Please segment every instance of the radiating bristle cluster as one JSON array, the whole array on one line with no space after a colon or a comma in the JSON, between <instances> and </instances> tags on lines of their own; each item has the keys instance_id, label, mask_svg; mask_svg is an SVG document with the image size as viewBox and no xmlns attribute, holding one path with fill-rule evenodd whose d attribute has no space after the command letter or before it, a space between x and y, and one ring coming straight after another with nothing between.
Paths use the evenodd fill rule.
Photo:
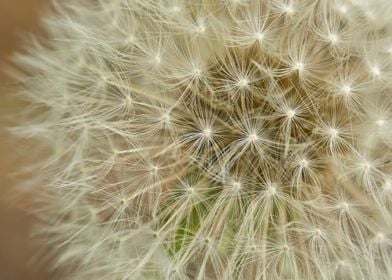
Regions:
<instances>
[{"instance_id":1,"label":"radiating bristle cluster","mask_svg":"<svg viewBox=\"0 0 392 280\"><path fill-rule=\"evenodd\" d=\"M69 0L55 6L61 14L45 21L50 40L35 45L31 54L18 56L18 62L29 75L19 76L24 88L23 93L40 111L37 118L17 130L39 139L52 150L39 176L45 179L40 214L45 223L39 228L56 251L56 266L68 267L71 279L225 279L229 280L318 279L390 279L392 272L392 84L392 7L388 1L336 0L182 0Z\"/></svg>"}]
</instances>

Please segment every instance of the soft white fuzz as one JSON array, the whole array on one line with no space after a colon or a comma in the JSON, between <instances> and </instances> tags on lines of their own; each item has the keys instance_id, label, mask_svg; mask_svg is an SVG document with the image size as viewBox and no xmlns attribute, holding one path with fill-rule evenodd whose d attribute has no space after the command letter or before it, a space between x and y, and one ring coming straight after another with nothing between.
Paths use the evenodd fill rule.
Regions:
<instances>
[{"instance_id":1,"label":"soft white fuzz","mask_svg":"<svg viewBox=\"0 0 392 280\"><path fill-rule=\"evenodd\" d=\"M42 43L35 43L30 54L17 56L17 64L25 71L16 75L22 83L21 93L32 105L31 118L15 131L39 140L51 153L36 172L44 187L33 191L40 196L40 208L37 212L42 221L38 229L55 254L54 265L65 269L70 279L242 279L247 280L310 279L391 279L392 268L392 10L390 1L332 0L177 0L68 0L55 4L57 15L44 21L49 39Z\"/></svg>"}]
</instances>

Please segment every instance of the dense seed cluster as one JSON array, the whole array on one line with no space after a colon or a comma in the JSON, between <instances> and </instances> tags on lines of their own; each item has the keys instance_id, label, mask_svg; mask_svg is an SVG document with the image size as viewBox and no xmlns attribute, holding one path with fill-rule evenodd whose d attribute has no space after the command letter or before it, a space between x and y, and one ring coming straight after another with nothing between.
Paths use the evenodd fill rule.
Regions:
<instances>
[{"instance_id":1,"label":"dense seed cluster","mask_svg":"<svg viewBox=\"0 0 392 280\"><path fill-rule=\"evenodd\" d=\"M40 215L44 222L39 228L49 243L56 248L56 265L69 268L70 279L264 279L389 279L392 269L392 38L391 4L387 1L335 0L202 0L198 1L154 0L69 0L55 6L61 14L45 21L50 40L35 45L31 54L18 56L18 63L30 74L20 77L24 88L23 93L40 112L37 117L17 130L40 140L51 152L39 175L44 181Z\"/></svg>"}]
</instances>

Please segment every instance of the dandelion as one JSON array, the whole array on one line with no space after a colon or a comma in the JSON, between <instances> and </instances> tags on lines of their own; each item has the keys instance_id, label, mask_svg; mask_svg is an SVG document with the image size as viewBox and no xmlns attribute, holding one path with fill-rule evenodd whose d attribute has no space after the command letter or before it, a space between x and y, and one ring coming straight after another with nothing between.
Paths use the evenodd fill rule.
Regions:
<instances>
[{"instance_id":1,"label":"dandelion","mask_svg":"<svg viewBox=\"0 0 392 280\"><path fill-rule=\"evenodd\" d=\"M392 113L391 6L388 1L318 0L205 0L201 1L151 0L80 1L69 0L54 4L57 13L44 21L49 40L33 41L28 52L14 57L16 66L12 72L18 84L17 93L30 103L13 132L19 137L26 137L33 143L26 154L45 147L44 159L25 168L32 179L26 183L38 201L36 211L38 218L36 232L53 256L49 262L52 267L62 269L69 279L225 279L230 280L277 279L389 279L392 272Z\"/></svg>"}]
</instances>

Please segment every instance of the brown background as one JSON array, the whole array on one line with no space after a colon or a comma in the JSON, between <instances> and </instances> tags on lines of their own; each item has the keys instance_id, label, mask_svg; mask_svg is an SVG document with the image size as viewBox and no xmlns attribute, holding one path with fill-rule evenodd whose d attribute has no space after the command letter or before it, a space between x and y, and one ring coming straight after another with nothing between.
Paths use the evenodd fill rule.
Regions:
<instances>
[{"instance_id":1,"label":"brown background","mask_svg":"<svg viewBox=\"0 0 392 280\"><path fill-rule=\"evenodd\" d=\"M10 189L17 183L11 174L17 168L20 162L16 153L11 151L16 147L12 147L13 142L3 129L8 125L6 117L12 112L22 108L16 102L11 93L6 93L4 84L6 83L5 74L0 73L0 280L39 280L56 279L56 277L50 275L42 265L38 265L32 261L32 257L38 248L34 248L31 241L30 234L30 230L33 220L26 209L17 204L10 195ZM37 25L40 16L45 10L43 8L50 2L46 0L0 0L0 72L3 72L6 59L14 52L23 49L21 39L28 32L38 33L39 29Z\"/></svg>"}]
</instances>

